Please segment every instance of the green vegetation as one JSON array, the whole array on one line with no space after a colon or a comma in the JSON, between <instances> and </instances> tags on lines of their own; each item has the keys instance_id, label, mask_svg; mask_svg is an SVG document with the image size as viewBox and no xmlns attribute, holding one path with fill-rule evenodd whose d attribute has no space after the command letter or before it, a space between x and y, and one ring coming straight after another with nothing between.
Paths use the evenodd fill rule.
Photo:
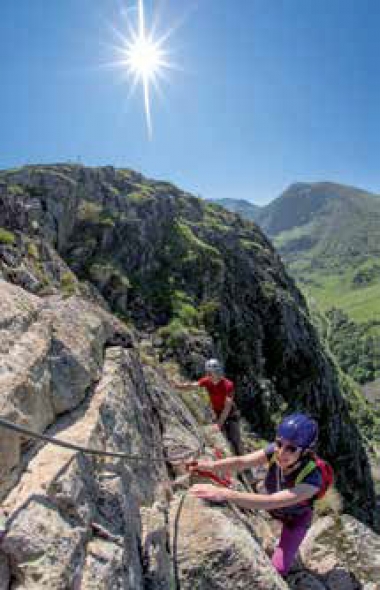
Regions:
<instances>
[{"instance_id":1,"label":"green vegetation","mask_svg":"<svg viewBox=\"0 0 380 590\"><path fill-rule=\"evenodd\" d=\"M363 393L362 388L357 383L371 381L379 375L380 367L380 357L378 353L380 344L380 322L373 322L371 327L357 324L351 320L340 310L336 309L332 310L326 315L321 312L316 305L309 301L308 303L312 321L320 336L325 348L330 354L338 376L340 389L349 405L350 413L360 429L362 435L371 444L375 441L380 441L380 410L377 403L369 403Z\"/></svg>"},{"instance_id":2,"label":"green vegetation","mask_svg":"<svg viewBox=\"0 0 380 590\"><path fill-rule=\"evenodd\" d=\"M103 208L101 204L91 201L84 199L82 199L80 205L78 212L78 221L93 225L97 225L104 228L111 228L115 226L115 220L112 212L105 208Z\"/></svg>"},{"instance_id":3,"label":"green vegetation","mask_svg":"<svg viewBox=\"0 0 380 590\"><path fill-rule=\"evenodd\" d=\"M174 349L183 344L189 333L197 333L202 326L205 309L202 309L202 313L193 306L191 297L182 291L175 290L171 295L171 319L167 325L159 329L159 334L165 341L165 346Z\"/></svg>"},{"instance_id":4,"label":"green vegetation","mask_svg":"<svg viewBox=\"0 0 380 590\"><path fill-rule=\"evenodd\" d=\"M1 244L12 245L15 243L15 235L11 232L10 231L3 228L0 228L0 242Z\"/></svg>"},{"instance_id":5,"label":"green vegetation","mask_svg":"<svg viewBox=\"0 0 380 590\"><path fill-rule=\"evenodd\" d=\"M111 260L101 260L93 261L87 271L91 280L98 285L106 285L114 291L126 290L130 288L131 284L126 274Z\"/></svg>"},{"instance_id":6,"label":"green vegetation","mask_svg":"<svg viewBox=\"0 0 380 590\"><path fill-rule=\"evenodd\" d=\"M254 252L256 253L264 251L265 249L263 245L255 241L250 240L246 239L241 239L240 242L241 245L245 250Z\"/></svg>"},{"instance_id":7,"label":"green vegetation","mask_svg":"<svg viewBox=\"0 0 380 590\"><path fill-rule=\"evenodd\" d=\"M207 228L211 229L220 233L231 232L231 224L230 226L231 215L229 212L218 206L212 205L208 203L202 203L202 220L199 220L198 227Z\"/></svg>"},{"instance_id":8,"label":"green vegetation","mask_svg":"<svg viewBox=\"0 0 380 590\"><path fill-rule=\"evenodd\" d=\"M1 170L0 173L0 177L4 177L6 178L11 175L20 172L24 168L20 167L15 167L17 168L13 168L5 170Z\"/></svg>"},{"instance_id":9,"label":"green vegetation","mask_svg":"<svg viewBox=\"0 0 380 590\"><path fill-rule=\"evenodd\" d=\"M60 285L62 293L67 297L74 295L77 291L77 283L75 277L73 273L69 271L62 273L61 280L61 285Z\"/></svg>"},{"instance_id":10,"label":"green vegetation","mask_svg":"<svg viewBox=\"0 0 380 590\"><path fill-rule=\"evenodd\" d=\"M185 293L181 291L174 291L172 298L173 317L177 319L184 326L189 327L193 327L199 325L199 313L191 303L191 298Z\"/></svg>"},{"instance_id":11,"label":"green vegetation","mask_svg":"<svg viewBox=\"0 0 380 590\"><path fill-rule=\"evenodd\" d=\"M115 225L115 220L110 213L105 210L103 210L100 215L99 218L99 224L104 228L113 228Z\"/></svg>"},{"instance_id":12,"label":"green vegetation","mask_svg":"<svg viewBox=\"0 0 380 590\"><path fill-rule=\"evenodd\" d=\"M205 224L216 229L228 230L231 231L231 222L233 222L235 218L229 211L220 206L213 203L205 202L207 203L202 203L202 206Z\"/></svg>"},{"instance_id":13,"label":"green vegetation","mask_svg":"<svg viewBox=\"0 0 380 590\"><path fill-rule=\"evenodd\" d=\"M343 370L361 384L378 378L380 367L380 264L379 260L380 226L380 199L353 189L333 187L333 193L324 199L313 201L314 213L308 222L278 233L273 240L287 261L290 272L297 279L302 290L309 300L314 302L326 314L330 324L327 341Z\"/></svg>"},{"instance_id":14,"label":"green vegetation","mask_svg":"<svg viewBox=\"0 0 380 590\"><path fill-rule=\"evenodd\" d=\"M306 239L311 240L310 235L314 229L314 222L308 222L310 223L301 226L297 226L290 229L286 231L280 232L274 239L274 244L276 248L280 250L285 249L286 251L291 250L295 248L299 248L302 239Z\"/></svg>"},{"instance_id":15,"label":"green vegetation","mask_svg":"<svg viewBox=\"0 0 380 590\"><path fill-rule=\"evenodd\" d=\"M155 196L155 192L154 188L150 185L144 183L134 182L128 186L132 186L132 190L125 195L128 202L138 205L148 201L153 200Z\"/></svg>"},{"instance_id":16,"label":"green vegetation","mask_svg":"<svg viewBox=\"0 0 380 590\"><path fill-rule=\"evenodd\" d=\"M12 185L8 185L7 189L9 194L15 196L24 194L24 190L23 189L20 185L14 184Z\"/></svg>"},{"instance_id":17,"label":"green vegetation","mask_svg":"<svg viewBox=\"0 0 380 590\"><path fill-rule=\"evenodd\" d=\"M278 288L277 284L273 281L273 282L268 281L262 281L260 287L261 287L261 291L264 297L264 299L269 300L273 299L277 294Z\"/></svg>"},{"instance_id":18,"label":"green vegetation","mask_svg":"<svg viewBox=\"0 0 380 590\"><path fill-rule=\"evenodd\" d=\"M71 185L75 186L77 182L68 175L72 172L72 167L56 166L32 165L26 167L36 178L45 177L54 177L58 178L66 183L73 184ZM29 189L35 189L43 193L43 189L39 187L31 186L30 185Z\"/></svg>"},{"instance_id":19,"label":"green vegetation","mask_svg":"<svg viewBox=\"0 0 380 590\"><path fill-rule=\"evenodd\" d=\"M187 258L190 260L196 257L204 256L208 256L212 259L220 259L220 253L215 247L211 246L197 237L191 228L184 222L176 221L176 228L178 236L184 245L188 247Z\"/></svg>"},{"instance_id":20,"label":"green vegetation","mask_svg":"<svg viewBox=\"0 0 380 590\"><path fill-rule=\"evenodd\" d=\"M148 200L152 199L152 195L150 191L142 190L138 191L133 191L130 193L128 193L127 198L129 202L136 204L138 204Z\"/></svg>"},{"instance_id":21,"label":"green vegetation","mask_svg":"<svg viewBox=\"0 0 380 590\"><path fill-rule=\"evenodd\" d=\"M316 300L322 311L326 312L334 307L338 307L343 311L353 320L359 322L371 321L375 318L380 318L380 275L375 275L370 284L364 284L359 288L353 288L354 276L364 267L360 266L351 268L341 268L335 273L329 273L320 271L312 272L298 270L293 274L298 278L302 289L308 297ZM372 269L376 268L376 263L373 261L365 263ZM292 265L290 265L290 270L292 273Z\"/></svg>"},{"instance_id":22,"label":"green vegetation","mask_svg":"<svg viewBox=\"0 0 380 590\"><path fill-rule=\"evenodd\" d=\"M27 252L30 257L36 260L40 259L39 258L39 253L38 248L36 244L32 242L29 242L27 246Z\"/></svg>"},{"instance_id":23,"label":"green vegetation","mask_svg":"<svg viewBox=\"0 0 380 590\"><path fill-rule=\"evenodd\" d=\"M346 374L344 374L337 366L340 385L340 389L348 402L350 409L350 413L358 427L362 435L369 445L380 442L380 409L366 400L357 384Z\"/></svg>"},{"instance_id":24,"label":"green vegetation","mask_svg":"<svg viewBox=\"0 0 380 590\"><path fill-rule=\"evenodd\" d=\"M352 283L353 287L362 288L380 281L380 263L376 260L371 259L365 262L359 266L359 268L355 269L354 274L352 278Z\"/></svg>"},{"instance_id":25,"label":"green vegetation","mask_svg":"<svg viewBox=\"0 0 380 590\"><path fill-rule=\"evenodd\" d=\"M249 219L255 221L259 215L260 208L252 203L242 199L219 199L211 202L217 204L227 209L232 212L236 213L240 215L244 218Z\"/></svg>"},{"instance_id":26,"label":"green vegetation","mask_svg":"<svg viewBox=\"0 0 380 590\"><path fill-rule=\"evenodd\" d=\"M174 318L167 325L163 327L158 330L158 334L165 340L165 348L169 347L170 348L174 349L183 344L188 334L188 330L186 328L178 318Z\"/></svg>"},{"instance_id":27,"label":"green vegetation","mask_svg":"<svg viewBox=\"0 0 380 590\"><path fill-rule=\"evenodd\" d=\"M198 388L192 393L186 392L179 390L176 391L177 394L181 399L184 404L195 418L198 424L203 425L208 425L209 423L208 415L209 409L209 403L208 396L204 388Z\"/></svg>"},{"instance_id":28,"label":"green vegetation","mask_svg":"<svg viewBox=\"0 0 380 590\"><path fill-rule=\"evenodd\" d=\"M78 215L78 220L94 224L99 222L99 218L102 211L102 206L98 203L91 201L85 200L83 199L80 204Z\"/></svg>"},{"instance_id":29,"label":"green vegetation","mask_svg":"<svg viewBox=\"0 0 380 590\"><path fill-rule=\"evenodd\" d=\"M122 177L124 179L129 179L135 175L135 173L133 170L129 169L118 169L117 171L118 175Z\"/></svg>"},{"instance_id":30,"label":"green vegetation","mask_svg":"<svg viewBox=\"0 0 380 590\"><path fill-rule=\"evenodd\" d=\"M310 299L314 299L323 312L336 308L340 309L354 322L361 323L364 330L369 329L371 321L380 316L380 199L374 195L352 187L330 183L298 183L290 186L280 197L266 206L255 210L250 203L237 201L242 212L250 210L250 214L254 213L259 224L272 238L274 243L287 263L291 274L297 279L305 295ZM224 200L223 205L231 210L236 209L236 201ZM243 246L249 245L242 241ZM246 214L247 220L251 216Z\"/></svg>"},{"instance_id":31,"label":"green vegetation","mask_svg":"<svg viewBox=\"0 0 380 590\"><path fill-rule=\"evenodd\" d=\"M320 309L327 314L331 323L329 343L332 352L336 355L344 370L361 383L369 379L375 378L378 373L378 338L380 331L375 319L380 319L380 199L357 189L324 183L312 185L294 185L281 197L271 204L272 230L280 221L281 207L289 206L289 199L296 206L289 218L287 228L274 234L274 242L288 263L289 270L298 281L308 299L315 302Z\"/></svg>"},{"instance_id":32,"label":"green vegetation","mask_svg":"<svg viewBox=\"0 0 380 590\"><path fill-rule=\"evenodd\" d=\"M219 304L211 299L208 287L208 281L218 281L219 274L224 265L218 249L205 241L200 237L201 231L199 227L187 224L182 218L173 222L170 220L165 231L165 241L159 255L159 260L149 273L141 273L137 270L130 278L132 286L131 291L132 300L134 293L138 293L151 313L158 317L161 325L160 333L164 340L164 348L175 350L182 346L189 335L198 333L214 323Z\"/></svg>"},{"instance_id":33,"label":"green vegetation","mask_svg":"<svg viewBox=\"0 0 380 590\"><path fill-rule=\"evenodd\" d=\"M170 182L162 181L156 181L151 186L151 188L155 191L153 192L164 193L162 192L176 194L179 192L177 187L171 183ZM145 186L147 185L143 185L141 186Z\"/></svg>"},{"instance_id":34,"label":"green vegetation","mask_svg":"<svg viewBox=\"0 0 380 590\"><path fill-rule=\"evenodd\" d=\"M212 333L214 327L216 323L218 314L220 309L220 302L211 300L207 300L202 303L199 307L199 321L200 325L204 326L208 332Z\"/></svg>"},{"instance_id":35,"label":"green vegetation","mask_svg":"<svg viewBox=\"0 0 380 590\"><path fill-rule=\"evenodd\" d=\"M113 195L116 196L120 194L120 192L118 188L111 184L107 183L104 182L103 185L105 189L106 189L108 193Z\"/></svg>"},{"instance_id":36,"label":"green vegetation","mask_svg":"<svg viewBox=\"0 0 380 590\"><path fill-rule=\"evenodd\" d=\"M338 309L333 309L327 313L330 324L328 332L328 342L331 350L336 357L342 369L349 375L359 383L365 383L374 380L380 376L380 318L376 321L369 321L362 324L358 324L351 320L345 313Z\"/></svg>"}]
</instances>

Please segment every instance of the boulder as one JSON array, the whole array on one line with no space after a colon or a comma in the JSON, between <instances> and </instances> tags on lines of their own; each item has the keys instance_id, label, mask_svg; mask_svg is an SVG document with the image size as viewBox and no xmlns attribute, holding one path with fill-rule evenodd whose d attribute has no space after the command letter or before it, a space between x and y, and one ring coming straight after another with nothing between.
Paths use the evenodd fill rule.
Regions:
<instances>
[{"instance_id":1,"label":"boulder","mask_svg":"<svg viewBox=\"0 0 380 590\"><path fill-rule=\"evenodd\" d=\"M110 348L107 352L102 378L87 406L59 420L49 434L88 447L126 452L141 457L138 466L135 460L98 458L47 444L30 458L28 469L4 502L9 531L3 543L3 550L11 562L12 574L20 589L77 587L81 578L85 587L94 588L96 571L98 587L108 588L114 580L120 580L120 588L143 589L143 565L141 559L141 523L139 505L152 505L159 495L160 485L167 477L162 454L154 452L159 435L159 425L153 414L150 398L135 353L119 348Z\"/></svg>"},{"instance_id":2,"label":"boulder","mask_svg":"<svg viewBox=\"0 0 380 590\"><path fill-rule=\"evenodd\" d=\"M0 416L42 433L46 427L53 423L57 416L78 406L101 375L105 344L113 340L128 346L132 346L132 336L129 330L104 310L95 305L76 297L64 299L58 296L45 299L41 299L5 281L0 281L1 340L0 349ZM1 476L0 493L8 489L17 476L17 468L20 462L20 447L28 438L0 428L0 470Z\"/></svg>"},{"instance_id":3,"label":"boulder","mask_svg":"<svg viewBox=\"0 0 380 590\"><path fill-rule=\"evenodd\" d=\"M196 588L200 590L244 590L248 588L258 590L284 590L288 587L275 571L250 528L228 508L220 509L188 495L182 498L178 497L171 507L170 516L171 527L174 532L171 541L173 557L180 582L181 590L192 590Z\"/></svg>"},{"instance_id":4,"label":"boulder","mask_svg":"<svg viewBox=\"0 0 380 590\"><path fill-rule=\"evenodd\" d=\"M301 547L301 560L308 570L320 577L329 590L355 590L362 587L367 583L378 582L380 578L380 537L367 527L349 515L344 514L340 516L328 516L318 519L311 528Z\"/></svg>"}]
</instances>

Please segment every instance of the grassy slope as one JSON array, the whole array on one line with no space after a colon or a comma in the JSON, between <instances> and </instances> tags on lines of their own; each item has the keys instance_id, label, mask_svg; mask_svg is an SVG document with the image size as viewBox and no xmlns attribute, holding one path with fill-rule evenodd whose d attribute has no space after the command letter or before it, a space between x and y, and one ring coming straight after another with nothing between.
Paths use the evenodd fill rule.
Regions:
<instances>
[{"instance_id":1,"label":"grassy slope","mask_svg":"<svg viewBox=\"0 0 380 590\"><path fill-rule=\"evenodd\" d=\"M257 222L271 238L308 300L314 302L324 313L333 308L338 308L359 325L348 330L351 338L360 337L363 342L358 342L355 351L360 350L368 336L380 336L380 222L380 197L352 187L326 183L300 183L292 185L276 200L255 212ZM346 331L336 335L343 343L347 338ZM378 367L377 354L374 349L370 355ZM358 369L362 368L363 359L358 358ZM229 202L225 201L222 205L229 207ZM345 348L350 346L347 341Z\"/></svg>"},{"instance_id":2,"label":"grassy slope","mask_svg":"<svg viewBox=\"0 0 380 590\"><path fill-rule=\"evenodd\" d=\"M347 268L341 273L328 273L321 271L304 271L301 278L300 272L295 265L290 265L290 269L297 278L301 288L309 298L314 298L322 311L327 311L333 307L337 307L345 311L350 318L357 322L362 322L380 318L380 278L371 285L353 288L352 284L356 272L354 268Z\"/></svg>"},{"instance_id":3,"label":"grassy slope","mask_svg":"<svg viewBox=\"0 0 380 590\"><path fill-rule=\"evenodd\" d=\"M310 185L315 193L313 200L314 214L307 219L307 223L295 226L272 236L275 245L281 252L291 271L307 295L313 297L324 311L334 307L339 307L349 315L354 321L361 322L380 318L380 199L352 189L340 192L335 185L331 185L331 199L326 199L326 185L323 185L324 193L319 197L320 185ZM300 195L297 200L302 200L304 196ZM366 275L365 280L357 280Z\"/></svg>"}]
</instances>

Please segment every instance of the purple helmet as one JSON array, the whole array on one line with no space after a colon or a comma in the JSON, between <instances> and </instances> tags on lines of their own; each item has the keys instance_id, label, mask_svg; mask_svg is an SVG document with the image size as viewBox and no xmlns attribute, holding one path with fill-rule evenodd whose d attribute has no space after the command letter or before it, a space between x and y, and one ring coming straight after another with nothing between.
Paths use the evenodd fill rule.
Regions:
<instances>
[{"instance_id":1,"label":"purple helmet","mask_svg":"<svg viewBox=\"0 0 380 590\"><path fill-rule=\"evenodd\" d=\"M295 445L303 449L313 448L316 444L318 436L318 426L316 422L304 414L297 413L299 414L293 414L283 419L277 429L277 436L290 441Z\"/></svg>"}]
</instances>

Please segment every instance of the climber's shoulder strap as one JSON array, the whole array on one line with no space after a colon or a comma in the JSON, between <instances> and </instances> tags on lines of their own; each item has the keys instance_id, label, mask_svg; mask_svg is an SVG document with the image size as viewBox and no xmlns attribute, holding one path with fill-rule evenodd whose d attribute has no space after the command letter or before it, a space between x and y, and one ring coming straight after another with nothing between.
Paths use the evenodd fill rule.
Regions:
<instances>
[{"instance_id":1,"label":"climber's shoulder strap","mask_svg":"<svg viewBox=\"0 0 380 590\"><path fill-rule=\"evenodd\" d=\"M306 479L307 476L311 473L317 468L317 463L313 460L309 460L306 464L301 470L298 474L295 480L295 485L297 485Z\"/></svg>"},{"instance_id":2,"label":"climber's shoulder strap","mask_svg":"<svg viewBox=\"0 0 380 590\"><path fill-rule=\"evenodd\" d=\"M297 485L306 479L307 476L311 473L317 468L317 464L314 460L310 460L303 466L297 475L294 481L294 485ZM269 467L273 466L276 462L276 458L274 452L272 455L268 457L268 465Z\"/></svg>"}]
</instances>

